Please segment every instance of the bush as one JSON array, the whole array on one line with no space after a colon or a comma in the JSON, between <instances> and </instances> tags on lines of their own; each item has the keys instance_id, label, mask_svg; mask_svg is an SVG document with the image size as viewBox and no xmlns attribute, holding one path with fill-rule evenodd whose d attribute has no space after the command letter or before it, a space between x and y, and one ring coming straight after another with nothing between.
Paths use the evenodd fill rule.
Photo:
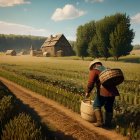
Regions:
<instances>
[{"instance_id":1,"label":"bush","mask_svg":"<svg viewBox=\"0 0 140 140\"><path fill-rule=\"evenodd\" d=\"M14 110L13 101L13 97L11 96L4 96L0 101L0 134L2 130L1 130L3 127L10 119L13 114L13 108Z\"/></svg>"},{"instance_id":2,"label":"bush","mask_svg":"<svg viewBox=\"0 0 140 140\"><path fill-rule=\"evenodd\" d=\"M139 134L140 127L140 105L126 105L126 104L124 105L123 103L118 105L121 105L117 107L120 108L121 111L115 116L115 119L117 127L119 127L119 130L116 131L118 131L122 134L125 135L129 135L130 138L134 140L140 139L140 132Z\"/></svg>"},{"instance_id":3,"label":"bush","mask_svg":"<svg viewBox=\"0 0 140 140\"><path fill-rule=\"evenodd\" d=\"M18 116L14 117L14 119L9 121L9 123L5 125L5 129L2 131L2 135L1 139L4 140L40 140L42 139L41 134L41 130L38 128L37 127L35 123L31 118L30 116L24 113L20 113Z\"/></svg>"}]
</instances>

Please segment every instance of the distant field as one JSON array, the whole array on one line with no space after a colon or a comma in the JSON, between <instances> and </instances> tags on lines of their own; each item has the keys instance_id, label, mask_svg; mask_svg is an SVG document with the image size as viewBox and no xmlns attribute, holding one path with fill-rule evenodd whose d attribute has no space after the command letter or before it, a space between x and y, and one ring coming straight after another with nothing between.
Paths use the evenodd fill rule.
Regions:
<instances>
[{"instance_id":1,"label":"distant field","mask_svg":"<svg viewBox=\"0 0 140 140\"><path fill-rule=\"evenodd\" d=\"M131 53L133 55L139 55L140 57L140 50L132 50Z\"/></svg>"},{"instance_id":2,"label":"distant field","mask_svg":"<svg viewBox=\"0 0 140 140\"><path fill-rule=\"evenodd\" d=\"M3 55L5 55L4 52L0 52L0 56Z\"/></svg>"}]
</instances>

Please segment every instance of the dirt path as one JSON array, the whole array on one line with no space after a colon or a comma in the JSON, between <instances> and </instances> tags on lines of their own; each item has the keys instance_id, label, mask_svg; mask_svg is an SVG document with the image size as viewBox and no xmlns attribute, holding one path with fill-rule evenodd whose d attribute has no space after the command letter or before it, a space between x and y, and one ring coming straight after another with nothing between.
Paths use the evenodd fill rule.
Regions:
<instances>
[{"instance_id":1,"label":"dirt path","mask_svg":"<svg viewBox=\"0 0 140 140\"><path fill-rule=\"evenodd\" d=\"M18 98L25 104L34 109L39 116L41 117L42 121L43 122L47 124L48 122L54 126L59 131L63 133L65 139L70 140L126 140L126 138L112 131L109 131L101 128L97 128L93 126L93 124L86 121L81 118L79 114L75 113L68 109L57 103L38 94L31 91L16 84L1 77L0 78L0 79L16 96Z\"/></svg>"}]
</instances>

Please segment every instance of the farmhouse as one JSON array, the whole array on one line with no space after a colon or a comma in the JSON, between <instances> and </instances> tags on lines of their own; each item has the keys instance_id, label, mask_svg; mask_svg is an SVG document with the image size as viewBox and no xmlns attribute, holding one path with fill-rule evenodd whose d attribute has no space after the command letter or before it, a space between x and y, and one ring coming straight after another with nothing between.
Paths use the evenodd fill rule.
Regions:
<instances>
[{"instance_id":1,"label":"farmhouse","mask_svg":"<svg viewBox=\"0 0 140 140\"><path fill-rule=\"evenodd\" d=\"M44 55L45 53L43 52L46 52L47 56L71 56L73 53L72 48L70 44L63 34L57 34L59 35L52 36L52 35L46 39L46 40L41 47L41 49L43 53Z\"/></svg>"},{"instance_id":2,"label":"farmhouse","mask_svg":"<svg viewBox=\"0 0 140 140\"><path fill-rule=\"evenodd\" d=\"M7 50L6 53L6 55L16 56L16 51L14 50Z\"/></svg>"}]
</instances>

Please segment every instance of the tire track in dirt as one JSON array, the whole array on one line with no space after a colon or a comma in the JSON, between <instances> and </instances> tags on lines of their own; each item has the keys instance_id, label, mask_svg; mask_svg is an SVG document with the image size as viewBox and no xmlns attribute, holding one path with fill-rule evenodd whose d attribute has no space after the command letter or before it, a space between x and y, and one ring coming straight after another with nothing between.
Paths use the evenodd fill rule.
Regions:
<instances>
[{"instance_id":1,"label":"tire track in dirt","mask_svg":"<svg viewBox=\"0 0 140 140\"><path fill-rule=\"evenodd\" d=\"M0 79L16 96L18 98L25 104L32 108L38 114L42 120L41 121L47 125L49 123L55 127L58 131L59 131L64 135L60 137L63 139L72 140L126 140L126 138L114 132L109 131L101 128L97 128L93 126L93 124L86 121L81 118L79 114L75 113L59 104L53 101L35 93L20 86L16 84L1 77L0 78Z\"/></svg>"}]
</instances>

